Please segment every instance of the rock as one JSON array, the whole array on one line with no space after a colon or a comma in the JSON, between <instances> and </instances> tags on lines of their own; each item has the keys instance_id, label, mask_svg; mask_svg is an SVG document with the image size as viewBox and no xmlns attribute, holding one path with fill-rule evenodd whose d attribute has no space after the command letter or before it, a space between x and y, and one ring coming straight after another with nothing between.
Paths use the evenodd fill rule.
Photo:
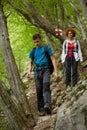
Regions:
<instances>
[{"instance_id":1,"label":"rock","mask_svg":"<svg viewBox=\"0 0 87 130\"><path fill-rule=\"evenodd\" d=\"M54 130L54 126L56 117L56 115L51 115L53 116L49 116L39 117L37 124L38 125L34 127L34 130Z\"/></svg>"},{"instance_id":2,"label":"rock","mask_svg":"<svg viewBox=\"0 0 87 130\"><path fill-rule=\"evenodd\" d=\"M67 104L69 103L65 102L64 105L63 103L59 109L58 107L57 115L57 119L56 123L55 130L87 130L87 90L86 90L83 95L79 97L80 98L71 105L70 106L69 105L67 109Z\"/></svg>"},{"instance_id":3,"label":"rock","mask_svg":"<svg viewBox=\"0 0 87 130\"><path fill-rule=\"evenodd\" d=\"M87 89L86 84L87 86L87 80L82 81L82 79L78 84L76 88L70 92L66 92L66 90L65 85L61 82L63 81L57 82L51 82L51 88L52 106L52 114L53 115L49 116L46 115L42 117L38 115L36 99L35 84L31 85L29 85L31 90L27 95L27 97L29 101L30 106L32 109L33 114L35 119L36 119L36 127L35 125L34 130L87 130Z\"/></svg>"}]
</instances>

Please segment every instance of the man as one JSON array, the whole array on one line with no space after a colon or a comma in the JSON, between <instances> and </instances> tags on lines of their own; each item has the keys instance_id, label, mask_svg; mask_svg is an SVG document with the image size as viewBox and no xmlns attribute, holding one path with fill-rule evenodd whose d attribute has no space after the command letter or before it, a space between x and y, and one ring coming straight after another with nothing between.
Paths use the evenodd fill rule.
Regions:
<instances>
[{"instance_id":1,"label":"man","mask_svg":"<svg viewBox=\"0 0 87 130\"><path fill-rule=\"evenodd\" d=\"M33 40L36 47L34 52L34 56L33 54L33 51L31 51L29 57L30 57L30 61L28 70L27 77L30 78L31 74L32 67L33 63L34 62L36 66L35 71L35 82L36 86L37 100L38 110L41 115L42 115L46 114L44 113L51 114L51 98L50 83L50 73L49 69L48 60L44 49L44 45L42 43L42 39L40 34L37 34L33 35ZM53 52L50 46L46 46L48 47L47 50L49 55L50 55L54 68L54 74L56 81L58 78L57 69L56 62L53 56Z\"/></svg>"}]
</instances>

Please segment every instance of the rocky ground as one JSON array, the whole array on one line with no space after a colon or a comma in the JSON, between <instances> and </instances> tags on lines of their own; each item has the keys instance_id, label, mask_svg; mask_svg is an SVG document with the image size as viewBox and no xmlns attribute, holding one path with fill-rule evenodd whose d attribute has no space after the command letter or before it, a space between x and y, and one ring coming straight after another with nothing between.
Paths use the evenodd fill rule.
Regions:
<instances>
[{"instance_id":1,"label":"rocky ground","mask_svg":"<svg viewBox=\"0 0 87 130\"><path fill-rule=\"evenodd\" d=\"M73 116L74 114L78 115L78 110L76 114L75 111L76 110L72 111L72 109L75 109L76 109L79 103L78 102L80 98L85 94L83 93L87 94L87 83L86 76L83 77L86 77L80 80L79 81L76 88L69 92L66 91L66 88L64 83L62 79L64 78L60 78L60 80L56 82L52 75L51 82L51 87L52 103L52 115L39 116L38 113L37 109L36 98L35 85L34 83L30 85L29 86L31 90L27 95L28 99L29 99L29 103L31 104L32 111L34 115L36 122L37 122L35 128L34 126L34 130L87 130L87 116L86 114L86 117L82 117L82 116L80 113L81 117L77 117L77 116L74 118L82 118L86 118L86 119L83 126L83 124L80 126L82 127L78 126L78 129L73 127L71 122L69 123L70 119L71 112L73 112ZM85 104L83 101L84 99L86 103L87 101L87 98L83 98L82 102L82 107L83 105L86 112L84 113L87 114L86 111L87 113L87 103ZM67 113L69 118L67 120ZM68 126L67 124L67 123L72 125ZM77 120L76 120L78 124L78 119ZM74 120L73 117L72 120ZM80 127L82 129L79 129ZM65 112L65 117L64 115ZM80 106L79 107L80 109Z\"/></svg>"},{"instance_id":2,"label":"rocky ground","mask_svg":"<svg viewBox=\"0 0 87 130\"><path fill-rule=\"evenodd\" d=\"M33 77L33 74L31 80L28 81L30 82L26 84L26 86L28 89L27 97L29 101L30 107L31 105L32 112L34 116L35 122L36 120L36 125L33 130L87 130L87 70L86 65L84 69L80 69L79 81L76 88L71 91L67 92L66 89L63 78L61 72L59 74L60 78L59 81L55 81L54 77L52 74L51 81L51 88L52 106L52 113L51 115L39 116L37 109L36 96L35 85ZM7 125L7 120L5 120L3 124L5 124L6 124L6 130L9 130L9 126ZM3 127L1 126L0 126L1 129ZM3 115L3 114L4 113L0 114ZM0 123L1 124L2 126L2 123ZM26 82L25 80L24 82Z\"/></svg>"}]
</instances>

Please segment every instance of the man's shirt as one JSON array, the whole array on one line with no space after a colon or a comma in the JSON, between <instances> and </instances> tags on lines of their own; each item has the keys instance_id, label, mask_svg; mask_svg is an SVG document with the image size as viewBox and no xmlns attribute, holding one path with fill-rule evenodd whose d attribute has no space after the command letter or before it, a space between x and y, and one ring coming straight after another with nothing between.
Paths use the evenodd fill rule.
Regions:
<instances>
[{"instance_id":1,"label":"man's shirt","mask_svg":"<svg viewBox=\"0 0 87 130\"><path fill-rule=\"evenodd\" d=\"M36 69L38 70L42 68L48 68L48 61L45 51L43 44L40 48L35 47L37 48L35 48L34 57L34 62L36 65ZM53 55L53 52L50 46L48 46L48 53L50 56ZM29 57L29 58L33 59L33 54L31 50Z\"/></svg>"}]
</instances>

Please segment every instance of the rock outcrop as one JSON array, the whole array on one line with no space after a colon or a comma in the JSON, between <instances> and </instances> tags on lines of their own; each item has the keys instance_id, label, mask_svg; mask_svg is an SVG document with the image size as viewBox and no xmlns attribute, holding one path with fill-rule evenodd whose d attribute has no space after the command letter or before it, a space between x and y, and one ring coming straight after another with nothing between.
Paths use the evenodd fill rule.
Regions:
<instances>
[{"instance_id":1,"label":"rock outcrop","mask_svg":"<svg viewBox=\"0 0 87 130\"><path fill-rule=\"evenodd\" d=\"M35 125L34 130L87 130L87 80L81 81L80 80L76 88L69 92L66 92L66 89L64 84L61 80L57 82L54 82L54 80L52 77L51 86L52 104L52 115L40 116L38 115L36 103L36 95L35 88L34 84L30 87L31 89L30 93L27 95L29 100L29 102L31 105L32 111L33 111L36 122L36 127Z\"/></svg>"},{"instance_id":2,"label":"rock outcrop","mask_svg":"<svg viewBox=\"0 0 87 130\"><path fill-rule=\"evenodd\" d=\"M61 105L58 109L57 114L57 118L55 130L87 130L87 89L77 100L76 97L72 97L71 100L72 101L67 101Z\"/></svg>"}]
</instances>

